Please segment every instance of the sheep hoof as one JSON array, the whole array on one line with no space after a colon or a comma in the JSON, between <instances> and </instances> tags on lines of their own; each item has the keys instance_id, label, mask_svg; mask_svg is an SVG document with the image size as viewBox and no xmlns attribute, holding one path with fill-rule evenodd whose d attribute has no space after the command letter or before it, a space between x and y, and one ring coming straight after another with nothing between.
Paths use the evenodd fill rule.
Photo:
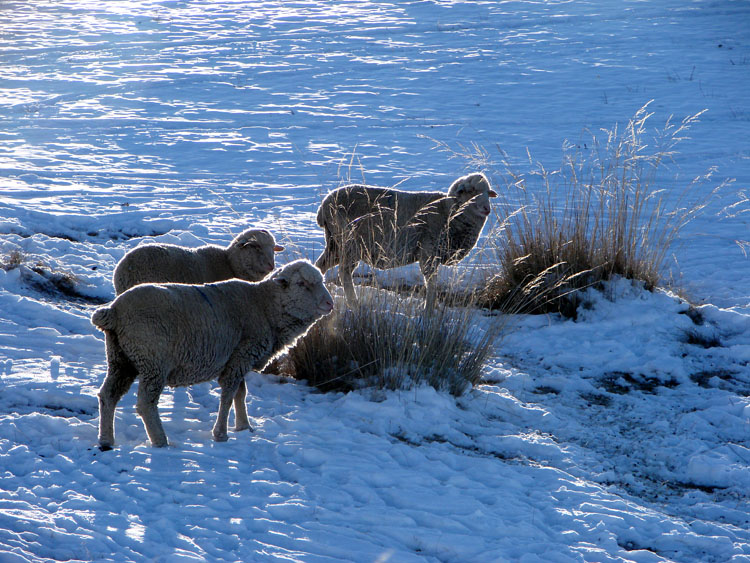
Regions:
<instances>
[{"instance_id":1,"label":"sheep hoof","mask_svg":"<svg viewBox=\"0 0 750 563\"><path fill-rule=\"evenodd\" d=\"M214 434L214 440L218 442L224 442L228 441L228 434L224 433L225 434Z\"/></svg>"},{"instance_id":2,"label":"sheep hoof","mask_svg":"<svg viewBox=\"0 0 750 563\"><path fill-rule=\"evenodd\" d=\"M248 423L243 423L245 424L236 425L234 426L233 431L238 432L248 430L252 432L253 431L254 431L253 427Z\"/></svg>"},{"instance_id":3,"label":"sheep hoof","mask_svg":"<svg viewBox=\"0 0 750 563\"><path fill-rule=\"evenodd\" d=\"M104 452L105 451L109 451L113 449L113 445L108 442L100 442L98 447L100 451Z\"/></svg>"}]
</instances>

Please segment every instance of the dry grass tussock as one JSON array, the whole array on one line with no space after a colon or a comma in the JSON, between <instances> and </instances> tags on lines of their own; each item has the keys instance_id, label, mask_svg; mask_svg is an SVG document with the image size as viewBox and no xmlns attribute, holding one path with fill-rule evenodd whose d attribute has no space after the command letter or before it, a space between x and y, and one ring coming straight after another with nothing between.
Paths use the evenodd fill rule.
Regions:
<instances>
[{"instance_id":1,"label":"dry grass tussock","mask_svg":"<svg viewBox=\"0 0 750 563\"><path fill-rule=\"evenodd\" d=\"M475 322L476 310L468 307L450 307L441 302L431 313L425 313L423 299L396 294L386 290L370 287L359 287L357 303L350 309L343 299L338 299L333 313L319 321L274 367L273 371L288 374L297 379L306 380L312 385L324 391L347 391L366 387L396 390L427 384L439 390L459 396L480 380L483 368L491 354L496 330L483 330Z\"/></svg>"},{"instance_id":2,"label":"dry grass tussock","mask_svg":"<svg viewBox=\"0 0 750 563\"><path fill-rule=\"evenodd\" d=\"M7 271L19 270L21 279L24 283L39 292L54 297L62 297L69 299L88 301L95 303L104 302L104 300L83 295L78 290L79 278L73 273L56 269L41 261L30 261L29 257L17 250L13 250L5 256L0 259L0 269Z\"/></svg>"},{"instance_id":3,"label":"dry grass tussock","mask_svg":"<svg viewBox=\"0 0 750 563\"><path fill-rule=\"evenodd\" d=\"M510 202L508 190L502 190L505 199L500 206L508 211L489 236L489 244L494 247L501 270L488 284L479 302L483 306L513 312L559 312L573 317L578 303L577 291L617 276L640 280L650 289L662 282L667 260L681 229L702 210L720 186L712 190L703 189L715 171L694 179L680 190L663 190L664 170L676 153L676 145L687 138L686 133L702 112L677 122L669 121L652 135L647 135L646 125L650 115L647 104L621 129L616 126L599 136L587 132L589 139L576 145L565 144L562 167L552 171L528 158L533 171L525 176L515 173L503 158L506 179L521 195L521 202ZM474 146L463 152L473 163L490 160L483 148Z\"/></svg>"}]
</instances>

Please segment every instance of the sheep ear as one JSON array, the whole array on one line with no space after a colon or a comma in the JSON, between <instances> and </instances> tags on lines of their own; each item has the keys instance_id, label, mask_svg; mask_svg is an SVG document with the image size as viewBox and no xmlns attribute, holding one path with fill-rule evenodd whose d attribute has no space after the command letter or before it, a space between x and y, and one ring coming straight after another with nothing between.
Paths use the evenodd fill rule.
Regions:
<instances>
[{"instance_id":1,"label":"sheep ear","mask_svg":"<svg viewBox=\"0 0 750 563\"><path fill-rule=\"evenodd\" d=\"M275 283L279 285L282 289L286 289L289 287L290 283L288 279L285 277L280 275L272 278Z\"/></svg>"},{"instance_id":2,"label":"sheep ear","mask_svg":"<svg viewBox=\"0 0 750 563\"><path fill-rule=\"evenodd\" d=\"M284 247L279 245L275 245L274 247L274 251L276 252L280 252L284 250Z\"/></svg>"},{"instance_id":3,"label":"sheep ear","mask_svg":"<svg viewBox=\"0 0 750 563\"><path fill-rule=\"evenodd\" d=\"M498 195L494 190L490 189L488 193L489 195L489 197L497 197Z\"/></svg>"}]
</instances>

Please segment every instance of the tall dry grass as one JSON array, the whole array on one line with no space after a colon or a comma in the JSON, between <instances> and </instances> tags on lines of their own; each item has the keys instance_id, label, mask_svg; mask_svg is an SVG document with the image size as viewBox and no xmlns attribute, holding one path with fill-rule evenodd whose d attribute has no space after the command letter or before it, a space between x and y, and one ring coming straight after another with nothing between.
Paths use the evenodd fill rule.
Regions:
<instances>
[{"instance_id":1,"label":"tall dry grass","mask_svg":"<svg viewBox=\"0 0 750 563\"><path fill-rule=\"evenodd\" d=\"M357 303L349 309L342 298L337 299L334 312L320 321L290 349L286 358L279 362L275 370L303 380L324 391L346 391L368 387L384 389L406 389L423 384L459 396L481 379L482 369L490 357L496 331L481 329L475 322L476 310L466 307L450 307L441 302L431 312L425 312L424 300L372 287L360 287Z\"/></svg>"},{"instance_id":2,"label":"tall dry grass","mask_svg":"<svg viewBox=\"0 0 750 563\"><path fill-rule=\"evenodd\" d=\"M528 158L534 170L526 176L515 173L506 165L508 184L521 192L521 204L513 206L506 200L505 207L510 210L489 237L490 245L494 247L501 270L490 282L480 300L481 305L508 311L547 312L554 311L573 316L578 302L577 291L617 276L643 281L648 289L663 281L667 261L681 229L703 209L717 188L708 192L695 189L699 184L702 188L714 171L689 182L678 192L663 189L665 164L671 161L691 125L697 121L702 112L677 122L668 121L664 127L649 137L646 127L650 114L646 104L622 129L616 126L600 135L589 134L587 142L564 147L563 166L552 171Z\"/></svg>"}]
</instances>

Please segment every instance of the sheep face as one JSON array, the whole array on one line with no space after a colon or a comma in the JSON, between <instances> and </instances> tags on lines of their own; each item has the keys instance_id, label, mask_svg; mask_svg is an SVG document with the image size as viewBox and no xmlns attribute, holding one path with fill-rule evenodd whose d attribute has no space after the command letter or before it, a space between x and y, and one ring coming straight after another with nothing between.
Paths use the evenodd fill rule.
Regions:
<instances>
[{"instance_id":1,"label":"sheep face","mask_svg":"<svg viewBox=\"0 0 750 563\"><path fill-rule=\"evenodd\" d=\"M282 251L283 247L276 244L273 236L267 230L257 229L252 229L244 232L234 239L228 250L229 259L235 276L248 281L259 281L272 272L275 266L274 253Z\"/></svg>"},{"instance_id":2,"label":"sheep face","mask_svg":"<svg viewBox=\"0 0 750 563\"><path fill-rule=\"evenodd\" d=\"M492 190L486 177L480 173L474 173L456 180L449 189L448 195L456 198L460 205L469 213L473 214L484 220L491 212L490 198L497 196L496 192Z\"/></svg>"},{"instance_id":3,"label":"sheep face","mask_svg":"<svg viewBox=\"0 0 750 563\"><path fill-rule=\"evenodd\" d=\"M281 293L280 301L286 314L301 320L314 321L330 313L333 309L333 298L324 285L323 276L317 268L305 260L298 260L287 265L274 273L271 279L278 287Z\"/></svg>"}]
</instances>

